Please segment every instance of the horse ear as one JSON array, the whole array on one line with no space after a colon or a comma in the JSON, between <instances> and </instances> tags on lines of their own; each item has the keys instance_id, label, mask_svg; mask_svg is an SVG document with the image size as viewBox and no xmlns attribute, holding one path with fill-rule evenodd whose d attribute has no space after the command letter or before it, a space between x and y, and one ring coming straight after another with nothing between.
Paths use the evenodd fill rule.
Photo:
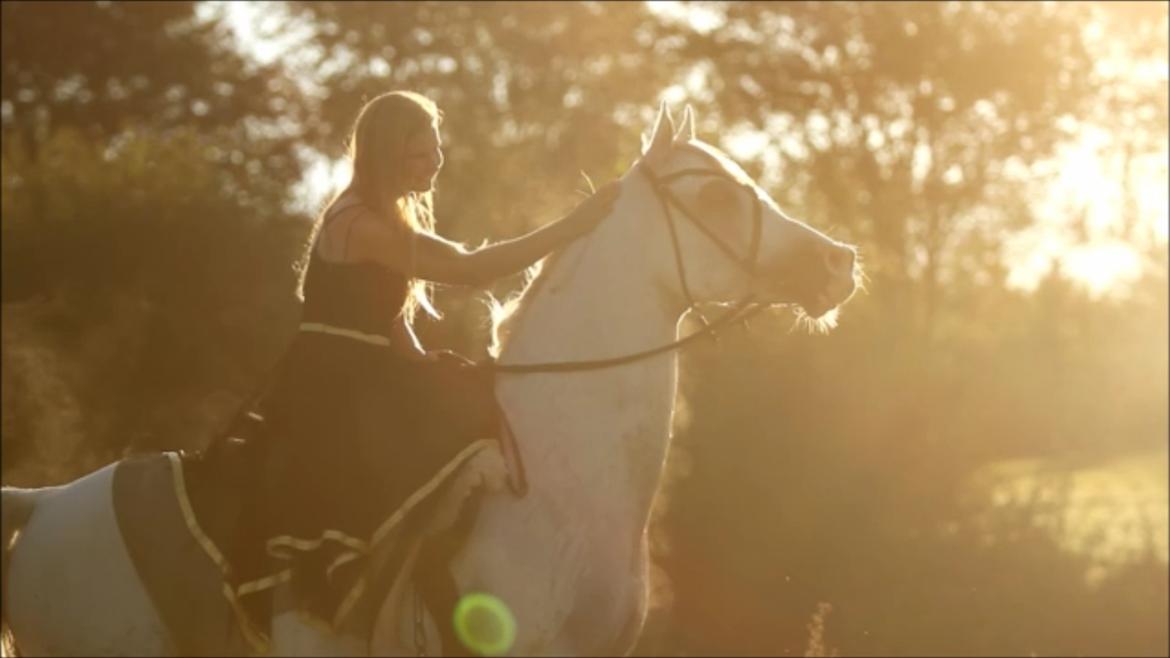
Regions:
<instances>
[{"instance_id":1,"label":"horse ear","mask_svg":"<svg viewBox=\"0 0 1170 658\"><path fill-rule=\"evenodd\" d=\"M691 140L696 139L696 135L694 121L694 114L691 106L688 102L684 109L682 120L682 124L674 138L674 142L685 142Z\"/></svg>"},{"instance_id":2,"label":"horse ear","mask_svg":"<svg viewBox=\"0 0 1170 658\"><path fill-rule=\"evenodd\" d=\"M643 155L650 155L662 152L669 148L671 140L675 130L674 124L665 101L661 102L654 128L648 141L643 139Z\"/></svg>"}]
</instances>

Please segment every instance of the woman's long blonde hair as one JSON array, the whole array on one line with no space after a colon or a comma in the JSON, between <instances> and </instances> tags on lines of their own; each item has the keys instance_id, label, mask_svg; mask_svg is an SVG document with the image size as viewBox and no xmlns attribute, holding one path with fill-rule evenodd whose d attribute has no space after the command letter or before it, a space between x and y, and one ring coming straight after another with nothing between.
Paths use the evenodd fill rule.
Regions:
<instances>
[{"instance_id":1,"label":"woman's long blonde hair","mask_svg":"<svg viewBox=\"0 0 1170 658\"><path fill-rule=\"evenodd\" d=\"M368 101L360 110L347 140L347 156L352 165L351 182L330 199L317 219L318 228L335 203L348 192L354 192L362 202L403 232L404 238L410 239L413 253L413 236L419 232L434 233L433 192L404 191L402 157L410 139L441 123L442 113L434 102L422 95L411 91L399 90L382 94ZM421 306L431 317L441 317L431 302L431 285L424 280L413 278L408 281L408 293L401 312L409 323L413 322L417 309Z\"/></svg>"}]
</instances>

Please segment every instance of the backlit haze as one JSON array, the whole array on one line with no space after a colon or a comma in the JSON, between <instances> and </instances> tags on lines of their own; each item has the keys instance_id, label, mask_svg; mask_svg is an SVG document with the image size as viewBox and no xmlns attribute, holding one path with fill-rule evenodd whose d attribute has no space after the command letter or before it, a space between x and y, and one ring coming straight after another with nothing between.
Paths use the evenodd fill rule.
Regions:
<instances>
[{"instance_id":1,"label":"backlit haze","mask_svg":"<svg viewBox=\"0 0 1170 658\"><path fill-rule=\"evenodd\" d=\"M1033 171L1021 172L1022 176L1040 175L1046 181L1037 186L1034 203L1039 224L1013 237L1007 246L1012 262L1009 284L1031 290L1056 262L1065 273L1081 282L1094 297L1122 289L1139 274L1141 256L1130 243L1113 235L1129 202L1142 223L1133 239L1166 245L1169 222L1167 152L1143 155L1130 164L1131 188L1123 190L1122 173L1125 163L1106 126L1080 126L1078 138L1060 149L1061 156ZM204 2L207 15L223 11L243 51L265 63L290 55L295 59L297 46L308 28L264 37L266 14L280 11L280 2ZM784 134L740 129L717 143L737 160L759 159L764 165L760 183L770 190L783 184L777 171ZM316 208L326 194L347 180L348 172L344 162L333 162L317 157L300 189L303 209ZM1096 66L1113 74L1128 76L1144 85L1166 88L1167 67L1157 61L1131 62L1107 54L1099 59ZM670 1L648 3L664 17L689 23L696 31L706 32L722 24L719 13L701 5ZM690 99L704 99L707 95L703 75L691 75L684 83L665 88L660 97L678 106ZM1078 240L1068 229L1073 222L1082 222L1089 232ZM1087 34L1099 36L1103 28L1099 23L1085 26Z\"/></svg>"}]
</instances>

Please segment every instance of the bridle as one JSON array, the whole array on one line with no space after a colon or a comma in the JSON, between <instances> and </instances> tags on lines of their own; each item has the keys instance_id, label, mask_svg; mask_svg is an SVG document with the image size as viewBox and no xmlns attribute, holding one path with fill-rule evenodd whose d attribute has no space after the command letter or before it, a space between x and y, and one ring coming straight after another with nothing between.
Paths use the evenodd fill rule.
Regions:
<instances>
[{"instance_id":1,"label":"bridle","mask_svg":"<svg viewBox=\"0 0 1170 658\"><path fill-rule=\"evenodd\" d=\"M542 373L584 371L619 366L678 349L702 337L714 337L719 330L735 321L744 320L766 306L754 303L754 294L749 290L756 276L762 229L762 203L750 186L735 180L724 171L704 168L687 168L659 177L643 162L637 167L647 179L660 204L669 232L682 293L688 303L687 310L695 310L704 324L703 328L685 337L657 347L613 358L557 362L506 364L490 361L481 365L497 373ZM680 210L703 234L749 276L749 289L742 298L713 322L708 322L699 309L689 287L672 205ZM748 254L742 257L727 243L702 223L671 191L669 185L680 178L699 175L723 177L750 191L754 200L752 236ZM501 443L506 459L516 467L509 479L514 492L522 496L528 491L522 461L506 414L500 408L504 435L512 438ZM414 647L417 656L426 656L426 635L423 620L423 604L416 589L413 604L414 619L413 630Z\"/></svg>"},{"instance_id":2,"label":"bridle","mask_svg":"<svg viewBox=\"0 0 1170 658\"><path fill-rule=\"evenodd\" d=\"M750 187L735 180L724 171L704 168L688 168L675 171L661 177L654 174L647 163L643 162L636 167L647 179L659 203L671 237L673 252L683 294L688 304L687 310L694 309L704 325L702 329L682 338L660 346L621 356L603 359L517 364L489 363L488 367L496 373L539 373L595 370L627 364L660 354L676 350L703 337L714 337L718 331L736 321L741 321L765 307L753 304L754 294L749 291L727 311L710 323L699 310L687 282L686 269L678 236L677 223L671 209L676 207L713 243L753 280L756 276L762 229L762 203ZM723 177L748 190L754 200L752 237L747 257L739 256L733 248L707 227L671 191L669 184L681 178L696 175Z\"/></svg>"},{"instance_id":3,"label":"bridle","mask_svg":"<svg viewBox=\"0 0 1170 658\"><path fill-rule=\"evenodd\" d=\"M688 303L687 310L695 310L704 325L702 329L682 338L660 346L621 356L604 359L515 364L503 364L492 362L486 365L493 371L500 373L540 373L594 370L628 364L656 355L676 350L702 337L714 337L719 330L736 321L744 320L765 306L754 304L754 294L749 291L726 312L710 323L702 314L687 284L686 270L678 235L677 223L672 211L672 206L678 208L703 234L748 275L749 280L755 280L762 232L762 203L750 186L735 180L724 171L704 168L688 168L675 171L660 177L654 174L647 163L643 162L636 167L647 179L661 207L671 238L674 257L683 295ZM752 236L748 254L742 257L726 242L705 225L671 192L670 183L684 177L697 175L722 177L748 190L754 200Z\"/></svg>"}]
</instances>

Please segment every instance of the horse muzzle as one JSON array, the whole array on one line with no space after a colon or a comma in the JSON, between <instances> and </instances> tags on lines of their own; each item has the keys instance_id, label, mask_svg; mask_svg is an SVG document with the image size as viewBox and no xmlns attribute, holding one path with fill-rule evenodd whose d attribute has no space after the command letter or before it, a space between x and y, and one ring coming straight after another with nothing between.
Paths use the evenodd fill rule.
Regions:
<instances>
[{"instance_id":1,"label":"horse muzzle","mask_svg":"<svg viewBox=\"0 0 1170 658\"><path fill-rule=\"evenodd\" d=\"M767 290L758 290L759 298L771 298L799 305L809 317L817 319L846 302L855 292L860 275L855 248L835 241L818 240L812 244L808 244L767 278L773 283L767 285Z\"/></svg>"}]
</instances>

